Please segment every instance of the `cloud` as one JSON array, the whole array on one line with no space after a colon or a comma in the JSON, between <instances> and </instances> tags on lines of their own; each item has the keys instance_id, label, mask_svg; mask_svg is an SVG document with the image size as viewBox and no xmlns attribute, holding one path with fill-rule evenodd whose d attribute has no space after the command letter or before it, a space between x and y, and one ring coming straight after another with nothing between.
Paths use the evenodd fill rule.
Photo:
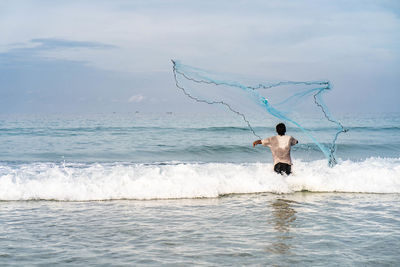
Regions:
<instances>
[{"instance_id":1,"label":"cloud","mask_svg":"<svg viewBox=\"0 0 400 267\"><path fill-rule=\"evenodd\" d=\"M145 98L146 97L140 94L137 95L134 95L129 98L128 102L131 103L138 103L142 102Z\"/></svg>"},{"instance_id":2,"label":"cloud","mask_svg":"<svg viewBox=\"0 0 400 267\"><path fill-rule=\"evenodd\" d=\"M309 64L310 72L322 69L316 63L323 64L331 59L341 58L344 66L351 65L345 60L350 58L346 52L346 48L353 45L362 46L362 50L350 51L352 57L367 58L383 49L393 58L400 53L397 48L399 21L390 9L384 9L378 2L364 1L338 2L305 0L301 1L253 1L251 5L244 1L203 1L187 3L176 1L100 1L93 5L91 1L67 2L54 4L50 1L39 1L37 5L32 4L27 8L29 1L22 1L17 4L8 4L26 12L8 12L3 24L8 26L0 26L1 37L0 44L10 41L19 42L36 41L41 45L40 49L48 49L46 56L59 59L84 60L94 66L109 70L120 71L138 71L170 70L169 59L174 58L203 67L243 73L247 72L262 71L266 68L276 69L275 64L284 61L288 66L292 63ZM80 48L82 51L64 50L60 53L52 47L63 48ZM101 50L100 48L118 47L118 49ZM59 38L37 38L56 36ZM95 48L88 51L83 48ZM79 42L70 40L84 40Z\"/></svg>"},{"instance_id":3,"label":"cloud","mask_svg":"<svg viewBox=\"0 0 400 267\"><path fill-rule=\"evenodd\" d=\"M42 50L50 49L65 48L100 48L104 49L111 48L116 48L116 46L115 45L111 45L98 42L77 41L61 39L53 38L35 38L37 39L32 39L31 42L39 44L39 46L35 48L39 49L38 48Z\"/></svg>"},{"instance_id":4,"label":"cloud","mask_svg":"<svg viewBox=\"0 0 400 267\"><path fill-rule=\"evenodd\" d=\"M96 42L78 41L62 39L48 38L37 38L33 39L26 43L19 43L10 45L11 49L7 51L0 54L1 55L23 54L25 55L35 55L40 52L44 52L49 51L60 49L76 49L80 48L91 49L105 49L116 48L116 46L102 43L100 42Z\"/></svg>"},{"instance_id":5,"label":"cloud","mask_svg":"<svg viewBox=\"0 0 400 267\"><path fill-rule=\"evenodd\" d=\"M80 41L52 38L36 38L24 43L15 43L10 45L10 49L5 52L0 52L0 69L8 68L20 68L24 64L27 66L33 66L43 62L51 60L62 64L66 63L70 64L91 65L91 61L82 57L70 57L71 54L88 53L93 50L106 50L116 48L116 46L99 42Z\"/></svg>"}]
</instances>

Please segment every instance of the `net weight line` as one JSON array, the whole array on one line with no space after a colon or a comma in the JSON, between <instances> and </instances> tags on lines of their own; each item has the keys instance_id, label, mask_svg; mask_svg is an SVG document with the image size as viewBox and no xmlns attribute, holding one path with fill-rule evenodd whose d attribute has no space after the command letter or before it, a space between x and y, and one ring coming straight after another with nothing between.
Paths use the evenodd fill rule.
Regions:
<instances>
[{"instance_id":1,"label":"net weight line","mask_svg":"<svg viewBox=\"0 0 400 267\"><path fill-rule=\"evenodd\" d=\"M196 83L205 83L209 84L220 85L220 84L214 82L202 81L196 80L187 76L183 73L178 71L176 68L176 62L173 60L171 60L173 64L173 70L175 83L177 87L178 88L183 91L184 94L188 97L198 102L212 105L213 104L218 104L226 106L229 110L241 117L245 122L253 134L255 136L260 139L262 138L258 135L256 133L247 119L245 115L239 112L234 109L227 103L223 101L210 101L202 99L195 97L188 93L184 87L180 86L177 77L177 72L188 80L190 80Z\"/></svg>"}]
</instances>

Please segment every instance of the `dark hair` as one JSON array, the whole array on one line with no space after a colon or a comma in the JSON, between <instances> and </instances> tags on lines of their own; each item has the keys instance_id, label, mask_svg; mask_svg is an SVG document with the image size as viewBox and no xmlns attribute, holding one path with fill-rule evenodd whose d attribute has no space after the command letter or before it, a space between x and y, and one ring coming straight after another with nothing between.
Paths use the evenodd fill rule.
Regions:
<instances>
[{"instance_id":1,"label":"dark hair","mask_svg":"<svg viewBox=\"0 0 400 267\"><path fill-rule=\"evenodd\" d=\"M285 134L286 132L286 127L284 123L280 123L276 125L276 130L279 136L280 134L281 136Z\"/></svg>"}]
</instances>

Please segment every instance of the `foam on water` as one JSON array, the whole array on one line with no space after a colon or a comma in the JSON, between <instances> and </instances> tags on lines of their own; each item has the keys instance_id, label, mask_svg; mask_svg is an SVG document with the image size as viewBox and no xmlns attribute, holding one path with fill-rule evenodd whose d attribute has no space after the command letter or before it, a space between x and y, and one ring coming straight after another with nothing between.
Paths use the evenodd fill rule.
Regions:
<instances>
[{"instance_id":1,"label":"foam on water","mask_svg":"<svg viewBox=\"0 0 400 267\"><path fill-rule=\"evenodd\" d=\"M400 193L400 158L370 158L362 162L343 161L333 168L328 168L324 160L309 162L295 161L293 170L295 174L288 177L274 174L271 164L259 163L238 164L228 163L208 163L204 164L188 163L149 165L141 164L72 164L34 163L11 166L7 164L0 164L0 200L32 200L37 199L71 201L104 200L115 199L151 199L216 197L226 194L267 192L284 194L305 190L315 192L351 192L374 193Z\"/></svg>"}]
</instances>

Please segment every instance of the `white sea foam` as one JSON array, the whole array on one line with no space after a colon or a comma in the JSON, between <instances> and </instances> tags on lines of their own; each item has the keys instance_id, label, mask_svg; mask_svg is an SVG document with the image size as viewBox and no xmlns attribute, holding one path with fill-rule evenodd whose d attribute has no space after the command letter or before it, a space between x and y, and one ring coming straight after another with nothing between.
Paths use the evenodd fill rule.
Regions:
<instances>
[{"instance_id":1,"label":"white sea foam","mask_svg":"<svg viewBox=\"0 0 400 267\"><path fill-rule=\"evenodd\" d=\"M272 165L263 163L247 164L214 163L200 164L172 164L162 165L124 164L95 164L89 165L71 164L66 166L47 163L34 163L15 166L0 164L0 200L24 200L39 199L77 201L87 200L130 199L198 198L203 197L216 197L224 194L265 192L278 193L292 193L296 191L306 190L316 192L351 192L374 193L400 193L400 159L386 158L370 158L362 162L344 161L332 168L328 168L325 160L309 162L295 161L293 169L294 174L288 177L275 174L272 169Z\"/></svg>"}]
</instances>

